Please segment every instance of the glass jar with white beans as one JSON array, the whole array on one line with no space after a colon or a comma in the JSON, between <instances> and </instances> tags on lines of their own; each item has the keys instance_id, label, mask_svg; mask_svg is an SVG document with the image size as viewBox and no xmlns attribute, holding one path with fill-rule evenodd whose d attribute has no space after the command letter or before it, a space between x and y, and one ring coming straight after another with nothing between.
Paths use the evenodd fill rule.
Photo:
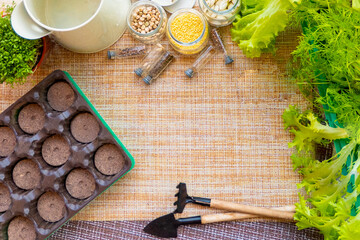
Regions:
<instances>
[{"instance_id":1,"label":"glass jar with white beans","mask_svg":"<svg viewBox=\"0 0 360 240\"><path fill-rule=\"evenodd\" d=\"M234 21L236 14L240 11L241 1L242 0L198 0L201 11L202 11L210 25L217 27L225 26L230 24Z\"/></svg>"}]
</instances>

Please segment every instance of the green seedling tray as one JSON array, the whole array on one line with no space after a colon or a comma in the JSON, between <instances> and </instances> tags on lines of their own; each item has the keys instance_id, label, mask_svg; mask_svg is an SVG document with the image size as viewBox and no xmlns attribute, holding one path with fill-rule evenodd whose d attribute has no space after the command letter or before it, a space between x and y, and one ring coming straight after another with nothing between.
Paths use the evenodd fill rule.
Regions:
<instances>
[{"instance_id":1,"label":"green seedling tray","mask_svg":"<svg viewBox=\"0 0 360 240\"><path fill-rule=\"evenodd\" d=\"M135 161L132 155L131 154L117 136L110 127L105 121L102 116L101 116L93 105L83 92L81 89L68 72L64 71L63 71L66 75L70 81L90 107L96 115L101 121L107 129L112 135L113 137L123 149L129 157L131 161L132 162L131 167L123 176L131 170L132 170L135 164Z\"/></svg>"},{"instance_id":2,"label":"green seedling tray","mask_svg":"<svg viewBox=\"0 0 360 240\"><path fill-rule=\"evenodd\" d=\"M9 222L16 216L24 216L34 223L37 236L37 240L42 240L46 239L81 210L131 170L135 164L134 158L91 103L69 73L59 70L55 70L4 111L0 115L0 126L11 128L16 137L17 146L10 155L0 157L0 182L9 189L12 203L9 209L0 215L0 239L8 239L7 230ZM69 194L65 186L66 176L75 168L84 168L94 176L96 188L92 195L85 199L76 199ZM71 154L67 162L60 166L54 167L46 163L42 157L41 150L43 142L49 137L60 133L68 142L71 150ZM96 150L105 144L113 144L118 148L124 158L124 167L117 173L113 175L103 175L96 167L93 161ZM12 172L15 165L24 158L28 158L38 165L41 176L41 182L37 187L31 190L24 190L16 186L12 179ZM37 202L40 196L47 191L56 191L64 201L66 210L63 218L55 223L47 222L37 213ZM88 143L79 142L71 135L70 123L75 116L84 112L92 114L99 124L100 130L96 139ZM45 123L41 130L34 134L28 134L22 130L18 123L18 116L21 109L30 103L37 104L45 111ZM65 111L56 111L50 105L47 98L48 89L56 82L63 82L68 83L75 93L75 99L72 105Z\"/></svg>"},{"instance_id":3,"label":"green seedling tray","mask_svg":"<svg viewBox=\"0 0 360 240\"><path fill-rule=\"evenodd\" d=\"M96 109L81 89L68 72L64 71L63 71L68 78L69 80L81 95L83 98L87 103L92 110L104 125L106 127L113 137L123 149L126 153L131 161L131 165L130 169L119 178L110 185L100 193L96 196L98 197L119 180L130 171L134 168L135 164L135 160L131 154L110 127ZM60 226L45 239L47 239L65 224L72 218L70 218ZM74 216L80 212L82 210L79 210Z\"/></svg>"}]
</instances>

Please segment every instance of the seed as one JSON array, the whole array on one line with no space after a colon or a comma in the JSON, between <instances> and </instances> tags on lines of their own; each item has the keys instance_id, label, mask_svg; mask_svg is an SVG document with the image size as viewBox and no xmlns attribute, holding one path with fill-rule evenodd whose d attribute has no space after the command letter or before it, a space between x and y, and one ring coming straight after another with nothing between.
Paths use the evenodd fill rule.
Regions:
<instances>
[{"instance_id":1,"label":"seed","mask_svg":"<svg viewBox=\"0 0 360 240\"><path fill-rule=\"evenodd\" d=\"M215 3L215 0L208 0L207 2L210 7L213 7Z\"/></svg>"},{"instance_id":2,"label":"seed","mask_svg":"<svg viewBox=\"0 0 360 240\"><path fill-rule=\"evenodd\" d=\"M219 4L218 2L219 9L220 11L224 11L227 7L228 3L226 0L221 1Z\"/></svg>"},{"instance_id":3,"label":"seed","mask_svg":"<svg viewBox=\"0 0 360 240\"><path fill-rule=\"evenodd\" d=\"M183 42L188 43L192 42L199 38L204 28L202 21L200 17L193 13L185 13L187 14L180 15L175 18L172 23L170 27L175 39L176 39Z\"/></svg>"},{"instance_id":4,"label":"seed","mask_svg":"<svg viewBox=\"0 0 360 240\"><path fill-rule=\"evenodd\" d=\"M210 8L215 10L216 11L223 11L229 9L233 7L235 3L235 0L205 0L208 5Z\"/></svg>"}]
</instances>

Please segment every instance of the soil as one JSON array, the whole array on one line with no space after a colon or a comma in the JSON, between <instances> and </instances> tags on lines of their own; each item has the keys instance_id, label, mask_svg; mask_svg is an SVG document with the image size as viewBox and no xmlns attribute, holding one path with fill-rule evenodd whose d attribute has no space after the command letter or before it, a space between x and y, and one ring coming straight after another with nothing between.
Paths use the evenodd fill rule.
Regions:
<instances>
[{"instance_id":1,"label":"soil","mask_svg":"<svg viewBox=\"0 0 360 240\"><path fill-rule=\"evenodd\" d=\"M100 126L95 117L89 113L80 113L72 120L70 126L71 132L74 138L78 141L82 143L88 143L94 141L97 137L100 131Z\"/></svg>"},{"instance_id":2,"label":"soil","mask_svg":"<svg viewBox=\"0 0 360 240\"><path fill-rule=\"evenodd\" d=\"M45 121L45 115L44 111L40 105L36 104L30 104L26 106L20 111L18 118L18 122L21 129L25 132L29 134L34 134L41 130L43 128Z\"/></svg>"},{"instance_id":3,"label":"soil","mask_svg":"<svg viewBox=\"0 0 360 240\"><path fill-rule=\"evenodd\" d=\"M0 156L5 157L11 154L14 150L16 146L16 137L12 129L8 127L0 127Z\"/></svg>"},{"instance_id":4,"label":"soil","mask_svg":"<svg viewBox=\"0 0 360 240\"><path fill-rule=\"evenodd\" d=\"M85 169L78 168L73 170L72 170L67 177L65 185L67 190L72 197L79 199L85 199L91 196L95 191L96 186L94 177L93 176L89 171Z\"/></svg>"},{"instance_id":5,"label":"soil","mask_svg":"<svg viewBox=\"0 0 360 240\"><path fill-rule=\"evenodd\" d=\"M71 153L69 144L68 143L65 138L60 135L53 135L45 140L42 146L42 156L46 163L47 162L49 165L54 166L59 166L64 164L69 158Z\"/></svg>"},{"instance_id":6,"label":"soil","mask_svg":"<svg viewBox=\"0 0 360 240\"><path fill-rule=\"evenodd\" d=\"M65 215L66 207L65 208L65 203L63 199L58 193L54 192L47 192L43 194L42 194L38 201L37 205L37 209L39 213L39 214L45 221L50 222L56 222L62 219Z\"/></svg>"},{"instance_id":7,"label":"soil","mask_svg":"<svg viewBox=\"0 0 360 240\"><path fill-rule=\"evenodd\" d=\"M119 173L124 166L125 163L124 158L119 148L116 146L112 144L106 144L102 146L96 151L94 158L94 163L96 167L102 174L107 175L113 175Z\"/></svg>"},{"instance_id":8,"label":"soil","mask_svg":"<svg viewBox=\"0 0 360 240\"><path fill-rule=\"evenodd\" d=\"M64 111L66 110L74 103L75 99L75 94L73 90L69 84L61 81L53 84L49 89L47 95L47 99L49 104L54 110L59 111Z\"/></svg>"},{"instance_id":9,"label":"soil","mask_svg":"<svg viewBox=\"0 0 360 240\"><path fill-rule=\"evenodd\" d=\"M31 190L37 187L40 183L41 178L41 174L38 165L31 160L29 159L24 159L26 160L22 160L16 164L13 170L12 176L15 184L18 187L25 190Z\"/></svg>"}]
</instances>

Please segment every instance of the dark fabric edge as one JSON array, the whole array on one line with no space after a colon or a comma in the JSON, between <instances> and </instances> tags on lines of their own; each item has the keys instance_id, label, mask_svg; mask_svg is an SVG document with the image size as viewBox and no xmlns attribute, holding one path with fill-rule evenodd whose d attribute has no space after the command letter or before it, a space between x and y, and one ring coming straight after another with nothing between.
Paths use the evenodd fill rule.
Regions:
<instances>
[{"instance_id":1,"label":"dark fabric edge","mask_svg":"<svg viewBox=\"0 0 360 240\"><path fill-rule=\"evenodd\" d=\"M203 225L198 224L196 225L180 226L178 229L178 235L177 239L196 240L217 240L221 239L228 240L302 240L318 240L324 237L315 229L311 229L297 230L295 223L275 222L227 222L225 223L219 223ZM100 240L137 239L160 239L143 232L143 229L149 221L70 221L52 235L48 240Z\"/></svg>"}]
</instances>

